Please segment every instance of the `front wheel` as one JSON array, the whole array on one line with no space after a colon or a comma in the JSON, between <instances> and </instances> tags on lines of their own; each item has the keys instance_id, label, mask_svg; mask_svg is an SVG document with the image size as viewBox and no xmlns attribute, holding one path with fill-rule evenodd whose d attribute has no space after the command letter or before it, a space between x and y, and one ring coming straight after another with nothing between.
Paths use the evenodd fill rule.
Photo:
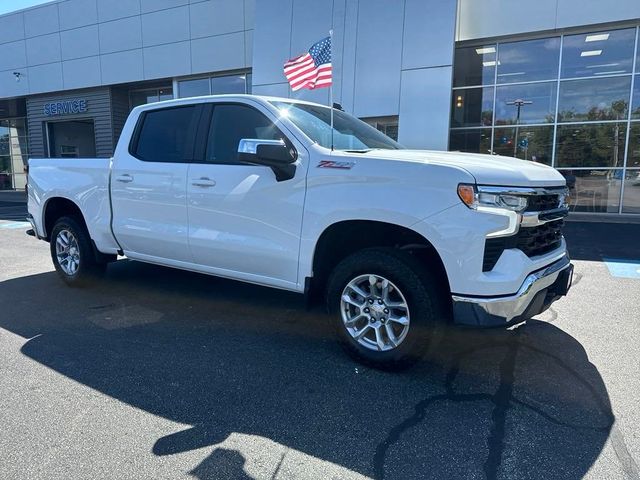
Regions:
<instances>
[{"instance_id":1,"label":"front wheel","mask_svg":"<svg viewBox=\"0 0 640 480\"><path fill-rule=\"evenodd\" d=\"M344 259L335 269L329 281L327 294L328 308L333 315L338 338L348 353L359 361L377 368L390 369L404 368L411 365L421 358L427 349L434 344L439 334L441 320L438 305L435 281L413 256L406 252L392 249L375 248L363 250Z\"/></svg>"},{"instance_id":2,"label":"front wheel","mask_svg":"<svg viewBox=\"0 0 640 480\"><path fill-rule=\"evenodd\" d=\"M89 235L83 225L75 217L61 217L55 224L52 230L50 238L50 248L52 260L57 272L64 282L71 286L84 286L103 274L107 264L96 261Z\"/></svg>"}]
</instances>

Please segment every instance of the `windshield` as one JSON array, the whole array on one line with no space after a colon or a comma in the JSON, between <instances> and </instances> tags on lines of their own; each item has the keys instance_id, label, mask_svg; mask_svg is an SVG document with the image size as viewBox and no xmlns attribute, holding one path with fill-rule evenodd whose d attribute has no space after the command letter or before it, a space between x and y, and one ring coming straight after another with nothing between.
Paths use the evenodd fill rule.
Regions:
<instances>
[{"instance_id":1,"label":"windshield","mask_svg":"<svg viewBox=\"0 0 640 480\"><path fill-rule=\"evenodd\" d=\"M340 110L334 109L334 117L333 142L335 150L402 149L402 146L366 123ZM331 132L330 109L323 106L276 101L271 103L280 111L281 116L289 119L313 141L326 148L331 148Z\"/></svg>"}]
</instances>

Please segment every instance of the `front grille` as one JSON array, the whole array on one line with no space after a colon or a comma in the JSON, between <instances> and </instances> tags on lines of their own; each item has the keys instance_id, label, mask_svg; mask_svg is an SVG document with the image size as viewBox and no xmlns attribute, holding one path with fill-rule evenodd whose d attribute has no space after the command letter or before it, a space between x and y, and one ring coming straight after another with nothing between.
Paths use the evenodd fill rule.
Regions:
<instances>
[{"instance_id":1,"label":"front grille","mask_svg":"<svg viewBox=\"0 0 640 480\"><path fill-rule=\"evenodd\" d=\"M516 235L508 237L490 238L486 240L483 261L483 272L492 270L505 249L518 248L529 257L532 257L548 253L560 247L562 236L562 228L565 222L561 219L532 227L521 227Z\"/></svg>"},{"instance_id":2,"label":"front grille","mask_svg":"<svg viewBox=\"0 0 640 480\"><path fill-rule=\"evenodd\" d=\"M555 209L559 207L559 195L554 193L555 194L550 194L534 195L530 196L527 207L525 210L527 212L541 212Z\"/></svg>"},{"instance_id":3,"label":"front grille","mask_svg":"<svg viewBox=\"0 0 640 480\"><path fill-rule=\"evenodd\" d=\"M521 228L516 236L517 240L516 247L523 251L527 256L532 257L548 253L559 247L562 239L562 228L565 222L561 219L555 221L546 223L535 227Z\"/></svg>"}]
</instances>

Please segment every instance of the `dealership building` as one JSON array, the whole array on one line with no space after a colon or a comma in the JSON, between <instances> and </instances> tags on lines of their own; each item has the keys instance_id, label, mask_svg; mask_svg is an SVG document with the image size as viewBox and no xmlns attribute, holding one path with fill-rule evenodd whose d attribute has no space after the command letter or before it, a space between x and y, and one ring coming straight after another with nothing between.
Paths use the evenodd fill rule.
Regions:
<instances>
[{"instance_id":1,"label":"dealership building","mask_svg":"<svg viewBox=\"0 0 640 480\"><path fill-rule=\"evenodd\" d=\"M304 52L333 29L334 102L408 147L453 150L505 155L551 165L563 173L572 192L571 210L610 217L640 215L640 51L639 46L640 0L261 0L59 0L0 16L0 190L21 189L25 184L24 165L28 157L111 157L129 111L137 105L169 99L221 93L249 93L289 97L328 103L328 89L292 92L283 74L283 62Z\"/></svg>"}]
</instances>

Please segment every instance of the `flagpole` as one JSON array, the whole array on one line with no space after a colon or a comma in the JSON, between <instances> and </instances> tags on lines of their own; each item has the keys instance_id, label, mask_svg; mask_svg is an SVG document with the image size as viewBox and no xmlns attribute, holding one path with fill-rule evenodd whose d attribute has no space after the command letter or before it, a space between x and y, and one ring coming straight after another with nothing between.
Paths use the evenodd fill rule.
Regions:
<instances>
[{"instance_id":1,"label":"flagpole","mask_svg":"<svg viewBox=\"0 0 640 480\"><path fill-rule=\"evenodd\" d=\"M334 106L333 99L333 77L331 80L329 96L330 116L331 138L331 150L333 153L334 147L334 113L333 104ZM329 34L331 47L331 51L334 49L333 48L333 29L329 29ZM332 69L333 67L333 58L332 60ZM331 52L331 55L333 57L333 56Z\"/></svg>"}]
</instances>

